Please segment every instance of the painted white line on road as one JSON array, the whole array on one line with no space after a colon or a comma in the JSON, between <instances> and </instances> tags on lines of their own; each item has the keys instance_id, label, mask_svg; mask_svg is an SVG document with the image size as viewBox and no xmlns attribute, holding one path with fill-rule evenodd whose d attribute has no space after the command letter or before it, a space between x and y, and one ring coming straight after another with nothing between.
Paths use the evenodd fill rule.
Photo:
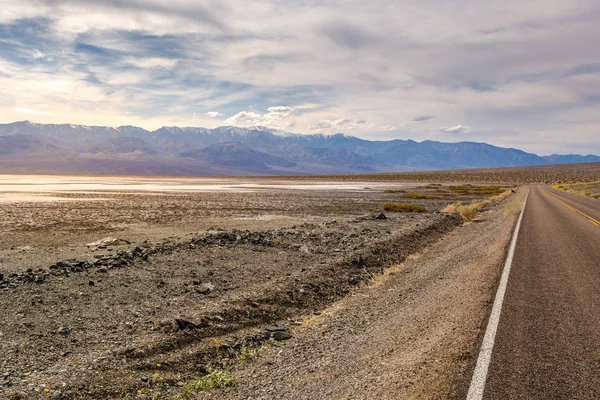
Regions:
<instances>
[{"instance_id":1,"label":"painted white line on road","mask_svg":"<svg viewBox=\"0 0 600 400\"><path fill-rule=\"evenodd\" d=\"M491 359L492 353L506 289L521 223L525 209L529 192L528 192L525 198L524 203L517 222L504 266L499 285L484 337L467 396L467 400L481 400L483 397L489 366Z\"/></svg>"}]
</instances>

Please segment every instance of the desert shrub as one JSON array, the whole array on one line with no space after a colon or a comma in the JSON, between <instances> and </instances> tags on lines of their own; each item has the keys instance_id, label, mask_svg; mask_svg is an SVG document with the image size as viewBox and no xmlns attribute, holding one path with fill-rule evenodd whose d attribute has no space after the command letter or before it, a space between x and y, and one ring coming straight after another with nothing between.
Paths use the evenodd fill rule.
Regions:
<instances>
[{"instance_id":1,"label":"desert shrub","mask_svg":"<svg viewBox=\"0 0 600 400\"><path fill-rule=\"evenodd\" d=\"M452 192L456 194L467 195L496 196L502 193L509 188L505 186L498 186L494 185L488 186L476 186L465 184L466 185L454 186L448 186L448 189Z\"/></svg>"},{"instance_id":2,"label":"desert shrub","mask_svg":"<svg viewBox=\"0 0 600 400\"><path fill-rule=\"evenodd\" d=\"M426 209L424 207L417 205L410 204L396 203L388 202L390 203L386 203L382 206L384 211L399 212L426 212Z\"/></svg>"},{"instance_id":3,"label":"desert shrub","mask_svg":"<svg viewBox=\"0 0 600 400\"><path fill-rule=\"evenodd\" d=\"M443 211L446 212L458 212L465 221L472 221L476 217L478 213L490 204L490 201L486 200L475 202L464 206L461 202L454 203L446 207Z\"/></svg>"},{"instance_id":4,"label":"desert shrub","mask_svg":"<svg viewBox=\"0 0 600 400\"><path fill-rule=\"evenodd\" d=\"M406 191L402 189L388 189L383 191L385 192L383 193L406 193Z\"/></svg>"},{"instance_id":5,"label":"desert shrub","mask_svg":"<svg viewBox=\"0 0 600 400\"><path fill-rule=\"evenodd\" d=\"M403 197L414 199L441 199L442 197L438 195L433 195L418 193L408 193Z\"/></svg>"}]
</instances>

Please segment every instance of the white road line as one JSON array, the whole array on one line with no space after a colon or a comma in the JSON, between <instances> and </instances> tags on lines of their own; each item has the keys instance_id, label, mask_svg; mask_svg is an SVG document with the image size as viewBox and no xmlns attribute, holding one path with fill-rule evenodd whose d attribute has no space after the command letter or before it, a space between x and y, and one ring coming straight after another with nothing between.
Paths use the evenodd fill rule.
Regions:
<instances>
[{"instance_id":1,"label":"white road line","mask_svg":"<svg viewBox=\"0 0 600 400\"><path fill-rule=\"evenodd\" d=\"M515 228L503 270L499 285L482 344L467 396L467 400L481 400L483 396L490 362L501 312L508 279L513 259L518 236L529 192L528 191Z\"/></svg>"}]
</instances>

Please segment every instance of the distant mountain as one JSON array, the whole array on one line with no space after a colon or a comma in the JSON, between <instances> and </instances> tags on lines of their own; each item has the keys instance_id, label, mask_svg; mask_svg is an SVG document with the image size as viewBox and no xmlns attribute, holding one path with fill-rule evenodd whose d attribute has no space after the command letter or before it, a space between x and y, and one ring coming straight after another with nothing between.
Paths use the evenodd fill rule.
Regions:
<instances>
[{"instance_id":1,"label":"distant mountain","mask_svg":"<svg viewBox=\"0 0 600 400\"><path fill-rule=\"evenodd\" d=\"M189 158L196 160L201 160L214 165L229 167L234 167L254 173L269 173L272 167L294 167L296 164L284 158L271 155L255 150L244 144L239 142L227 142L214 144L201 149L188 152L183 152L179 154L180 157Z\"/></svg>"},{"instance_id":2,"label":"distant mountain","mask_svg":"<svg viewBox=\"0 0 600 400\"><path fill-rule=\"evenodd\" d=\"M164 127L152 132L135 126L106 127L64 124L40 124L24 121L0 125L0 172L120 174L160 175L283 175L348 173L480 168L592 162L600 162L600 156L560 155L540 156L516 149L496 147L488 144L471 142L447 143L432 141L418 142L411 140L370 141L339 133L331 135L315 134L294 134L263 127L243 128L227 126L213 129L186 127Z\"/></svg>"}]
</instances>

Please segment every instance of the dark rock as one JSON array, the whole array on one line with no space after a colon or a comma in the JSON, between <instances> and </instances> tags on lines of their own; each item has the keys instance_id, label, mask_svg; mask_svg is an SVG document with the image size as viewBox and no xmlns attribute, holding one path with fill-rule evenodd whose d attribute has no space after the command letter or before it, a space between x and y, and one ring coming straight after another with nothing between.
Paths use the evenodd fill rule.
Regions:
<instances>
[{"instance_id":1,"label":"dark rock","mask_svg":"<svg viewBox=\"0 0 600 400\"><path fill-rule=\"evenodd\" d=\"M375 219L378 220L387 220L387 216L386 218L385 214L381 213L379 215L375 216Z\"/></svg>"},{"instance_id":2,"label":"dark rock","mask_svg":"<svg viewBox=\"0 0 600 400\"><path fill-rule=\"evenodd\" d=\"M282 341L291 339L292 337L291 333L290 333L285 330L278 330L270 332L270 337L278 341Z\"/></svg>"},{"instance_id":3,"label":"dark rock","mask_svg":"<svg viewBox=\"0 0 600 400\"><path fill-rule=\"evenodd\" d=\"M95 282L91 280L88 282L89 286L94 286L95 284Z\"/></svg>"},{"instance_id":4,"label":"dark rock","mask_svg":"<svg viewBox=\"0 0 600 400\"><path fill-rule=\"evenodd\" d=\"M75 268L82 267L86 265L86 262L72 259L66 259L68 260L63 260L56 263L56 267L61 268Z\"/></svg>"},{"instance_id":5,"label":"dark rock","mask_svg":"<svg viewBox=\"0 0 600 400\"><path fill-rule=\"evenodd\" d=\"M67 336L71 331L71 329L66 327L60 327L57 331L57 333L63 336Z\"/></svg>"},{"instance_id":6,"label":"dark rock","mask_svg":"<svg viewBox=\"0 0 600 400\"><path fill-rule=\"evenodd\" d=\"M191 329L195 329L199 328L199 325L198 325L193 322L187 320L181 319L175 319L175 323L176 323L179 330Z\"/></svg>"},{"instance_id":7,"label":"dark rock","mask_svg":"<svg viewBox=\"0 0 600 400\"><path fill-rule=\"evenodd\" d=\"M171 320L166 319L159 322L159 327L166 333L177 332L177 331L197 329L201 326L189 320L178 318L177 319Z\"/></svg>"}]
</instances>

